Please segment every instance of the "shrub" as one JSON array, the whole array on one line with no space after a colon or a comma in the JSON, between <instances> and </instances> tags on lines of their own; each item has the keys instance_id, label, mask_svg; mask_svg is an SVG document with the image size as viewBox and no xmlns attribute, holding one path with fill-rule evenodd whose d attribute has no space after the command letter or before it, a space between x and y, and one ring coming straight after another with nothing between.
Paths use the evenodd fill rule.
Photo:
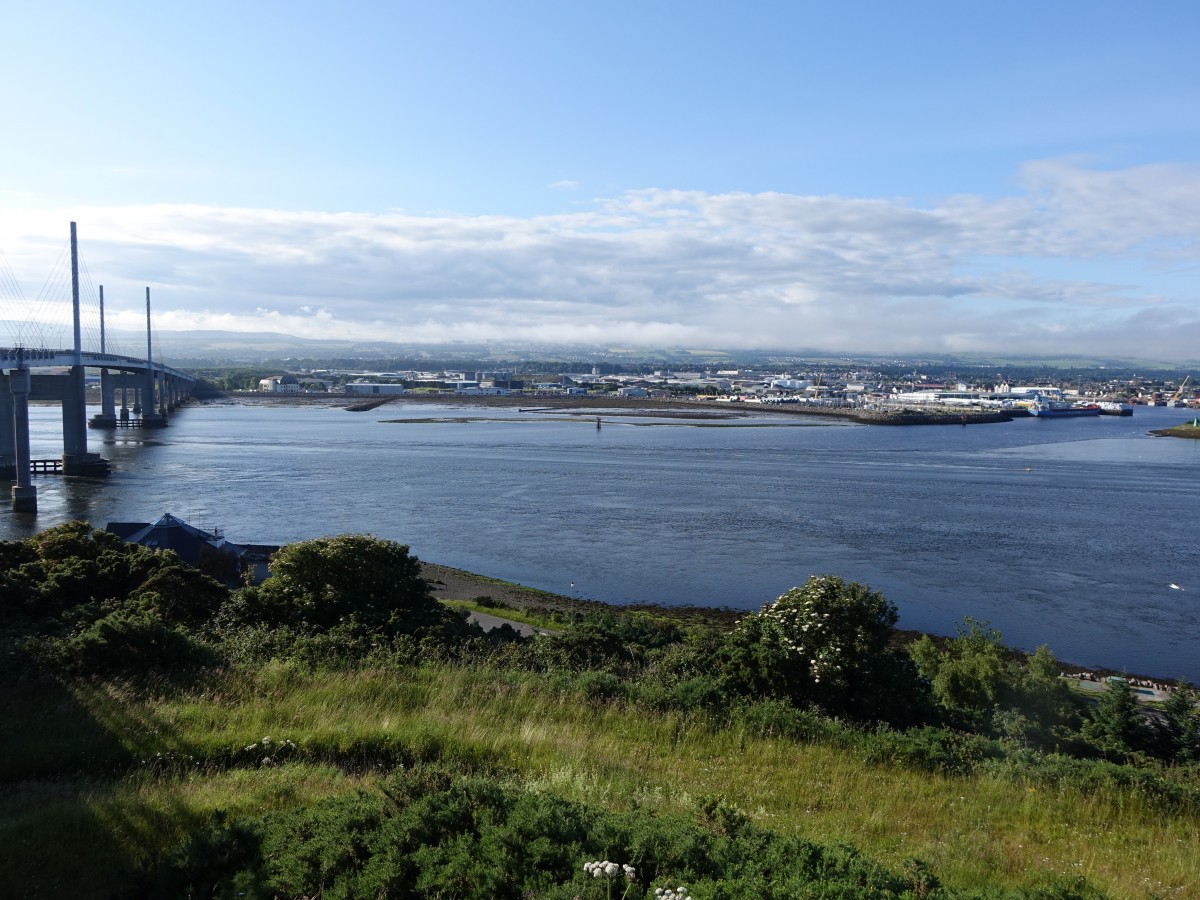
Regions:
<instances>
[{"instance_id":1,"label":"shrub","mask_svg":"<svg viewBox=\"0 0 1200 900\"><path fill-rule=\"evenodd\" d=\"M907 706L920 692L915 671L888 645L897 619L896 608L879 593L857 583L847 584L835 576L812 576L801 588L794 588L741 621L724 642L718 660L724 684L730 693L785 698L798 705L814 704L832 713L867 717L890 705L886 700L899 695Z\"/></svg>"},{"instance_id":2,"label":"shrub","mask_svg":"<svg viewBox=\"0 0 1200 900\"><path fill-rule=\"evenodd\" d=\"M67 638L51 639L47 644L50 656L61 670L77 674L131 674L158 671L172 672L191 669L210 661L210 657L200 645L181 629L170 626L156 609L127 607L120 607L97 619L80 632Z\"/></svg>"},{"instance_id":3,"label":"shrub","mask_svg":"<svg viewBox=\"0 0 1200 900\"><path fill-rule=\"evenodd\" d=\"M270 559L271 577L260 586L242 588L222 608L216 622L216 632L227 636L246 625L282 629L281 635L292 639L327 634L331 643L341 643L348 657L360 657L379 644L405 634L433 640L435 644L454 643L480 631L466 624L466 615L446 608L434 599L427 582L421 577L419 561L409 554L407 546L364 535L344 535L294 543L283 548Z\"/></svg>"}]
</instances>

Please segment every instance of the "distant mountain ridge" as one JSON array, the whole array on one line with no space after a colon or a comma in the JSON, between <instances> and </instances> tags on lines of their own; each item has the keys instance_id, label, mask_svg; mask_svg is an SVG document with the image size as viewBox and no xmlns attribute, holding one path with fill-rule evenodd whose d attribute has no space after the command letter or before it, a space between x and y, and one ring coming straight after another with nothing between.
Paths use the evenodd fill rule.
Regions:
<instances>
[{"instance_id":1,"label":"distant mountain ridge","mask_svg":"<svg viewBox=\"0 0 1200 900\"><path fill-rule=\"evenodd\" d=\"M217 330L156 331L153 336L154 356L181 367L219 365L258 365L291 359L327 362L338 360L367 360L452 361L503 364L507 362L548 361L663 365L673 367L730 367L754 365L785 368L802 364L869 365L881 363L944 366L1043 366L1056 369L1097 368L1186 371L1200 368L1200 360L1176 362L1134 357L1066 356L1050 358L1019 354L960 353L894 354L836 352L815 348L765 348L756 350L692 349L688 348L482 342L407 343L399 341L308 338L277 332L240 332ZM109 347L116 352L128 355L144 354L145 336L141 331L109 331Z\"/></svg>"}]
</instances>

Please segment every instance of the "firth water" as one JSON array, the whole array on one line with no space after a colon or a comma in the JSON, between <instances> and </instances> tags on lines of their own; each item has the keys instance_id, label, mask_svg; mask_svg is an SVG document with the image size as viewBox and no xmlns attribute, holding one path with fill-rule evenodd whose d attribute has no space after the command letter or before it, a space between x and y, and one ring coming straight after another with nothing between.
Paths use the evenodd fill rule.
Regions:
<instances>
[{"instance_id":1,"label":"firth water","mask_svg":"<svg viewBox=\"0 0 1200 900\"><path fill-rule=\"evenodd\" d=\"M1200 442L1147 436L1147 430L1182 422L1184 410L1139 408L1132 418L1057 420L1021 419L999 425L882 427L791 417L709 421L606 416L597 430L593 417L396 403L362 414L334 408L209 405L181 410L164 431L89 432L90 447L112 461L114 473L106 480L37 479L39 512L36 518L0 512L0 537L12 539L69 519L151 521L168 511L200 527L218 527L235 543L279 543L343 532L366 532L408 544L418 557L565 594L620 603L700 604L755 609L811 574L831 573L878 588L900 608L900 627L950 634L964 615L990 621L1011 645L1029 649L1046 642L1060 659L1165 677L1200 676ZM61 454L59 409L39 406L31 411L34 457Z\"/></svg>"}]
</instances>

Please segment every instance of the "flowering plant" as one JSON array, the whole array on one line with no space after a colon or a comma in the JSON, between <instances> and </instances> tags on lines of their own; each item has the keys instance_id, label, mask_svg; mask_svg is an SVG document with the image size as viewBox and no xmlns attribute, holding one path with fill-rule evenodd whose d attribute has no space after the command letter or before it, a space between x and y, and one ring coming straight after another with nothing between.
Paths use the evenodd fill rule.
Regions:
<instances>
[{"instance_id":1,"label":"flowering plant","mask_svg":"<svg viewBox=\"0 0 1200 900\"><path fill-rule=\"evenodd\" d=\"M627 883L624 893L620 897L625 897L636 880L636 870L633 866L626 864L620 864L606 860L586 862L583 867L584 871L596 878L603 878L607 880L608 895L611 899L615 880L622 875Z\"/></svg>"},{"instance_id":2,"label":"flowering plant","mask_svg":"<svg viewBox=\"0 0 1200 900\"><path fill-rule=\"evenodd\" d=\"M840 577L812 575L803 586L792 588L754 614L744 617L731 635L724 650L725 676L737 682L732 686L744 693L784 696L799 702L827 703L859 687L876 659L885 653L897 615L896 607L880 594L858 583L845 583Z\"/></svg>"}]
</instances>

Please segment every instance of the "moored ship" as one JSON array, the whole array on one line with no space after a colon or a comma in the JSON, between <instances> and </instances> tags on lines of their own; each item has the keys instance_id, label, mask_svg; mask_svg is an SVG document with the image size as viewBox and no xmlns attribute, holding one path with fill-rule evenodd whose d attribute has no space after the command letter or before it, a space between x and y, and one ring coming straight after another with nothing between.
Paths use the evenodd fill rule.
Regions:
<instances>
[{"instance_id":1,"label":"moored ship","mask_svg":"<svg viewBox=\"0 0 1200 900\"><path fill-rule=\"evenodd\" d=\"M1031 415L1038 417L1074 417L1097 416L1101 413L1101 407L1095 403L1076 403L1068 401L1050 399L1039 394L1028 407Z\"/></svg>"}]
</instances>

